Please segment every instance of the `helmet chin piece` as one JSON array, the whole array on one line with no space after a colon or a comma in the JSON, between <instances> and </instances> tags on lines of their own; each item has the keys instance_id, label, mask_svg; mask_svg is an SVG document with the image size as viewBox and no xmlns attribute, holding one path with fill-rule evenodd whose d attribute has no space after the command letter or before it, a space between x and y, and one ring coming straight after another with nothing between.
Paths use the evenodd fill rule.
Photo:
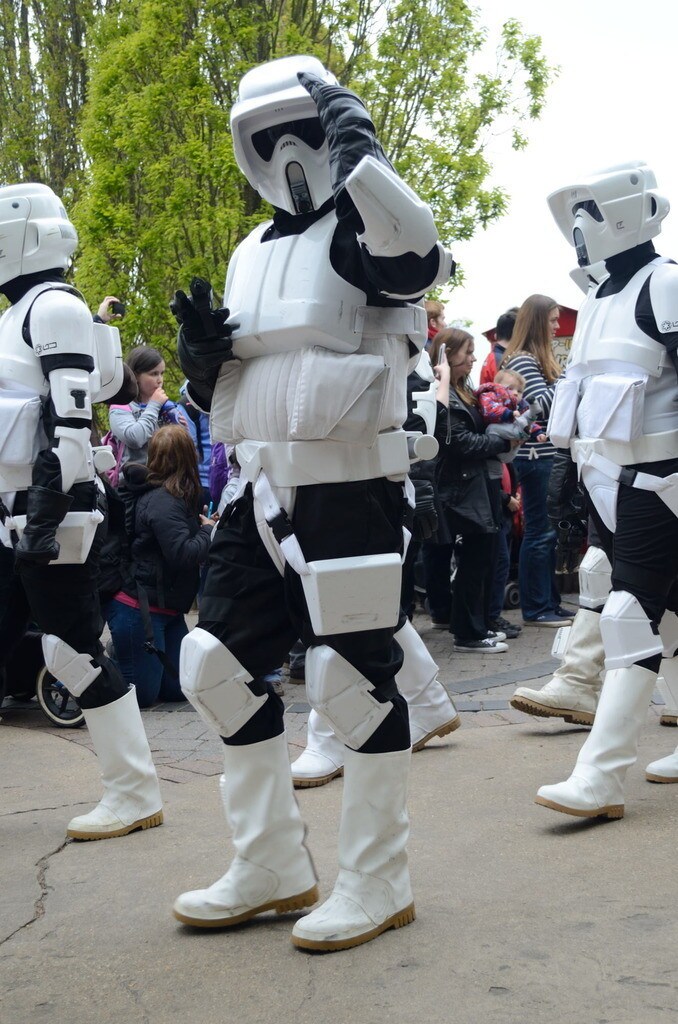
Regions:
<instances>
[{"instance_id":1,"label":"helmet chin piece","mask_svg":"<svg viewBox=\"0 0 678 1024\"><path fill-rule=\"evenodd\" d=\"M575 227L573 231L573 240L577 257L578 266L582 268L589 266L591 262L589 258L583 233L579 227Z\"/></svg>"},{"instance_id":2,"label":"helmet chin piece","mask_svg":"<svg viewBox=\"0 0 678 1024\"><path fill-rule=\"evenodd\" d=\"M607 169L551 194L548 198L550 209L562 233L575 248L580 266L591 265L647 242L660 233L662 220L670 210L668 200L657 192L655 175L647 165L638 160Z\"/></svg>"},{"instance_id":3,"label":"helmet chin piece","mask_svg":"<svg viewBox=\"0 0 678 1024\"><path fill-rule=\"evenodd\" d=\"M70 221L60 200L48 186L36 182L0 187L0 285L21 276L51 269L66 269L78 242L76 230Z\"/></svg>"},{"instance_id":4,"label":"helmet chin piece","mask_svg":"<svg viewBox=\"0 0 678 1024\"><path fill-rule=\"evenodd\" d=\"M238 165L252 186L271 204L292 214L298 214L318 209L332 194L329 170L329 153L313 100L296 78L300 71L311 72L326 81L336 84L336 80L315 57L296 56L273 61L255 68L244 76L239 86L239 98L231 110L231 125L235 155Z\"/></svg>"}]
</instances>

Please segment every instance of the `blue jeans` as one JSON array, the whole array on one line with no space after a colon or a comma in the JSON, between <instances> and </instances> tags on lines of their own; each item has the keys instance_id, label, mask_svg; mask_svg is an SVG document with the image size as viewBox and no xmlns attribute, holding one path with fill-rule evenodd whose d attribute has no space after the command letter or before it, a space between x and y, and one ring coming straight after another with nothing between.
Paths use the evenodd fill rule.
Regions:
<instances>
[{"instance_id":1,"label":"blue jeans","mask_svg":"<svg viewBox=\"0 0 678 1024\"><path fill-rule=\"evenodd\" d=\"M150 612L155 646L165 652L177 671L176 677L166 672L160 660L156 655L145 650L145 634L140 610L126 605L116 600L110 600L102 611L110 629L115 650L115 659L122 675L129 684L135 686L139 707L147 707L158 701L176 702L185 700L178 678L179 660L181 642L188 632L183 614L172 615Z\"/></svg>"},{"instance_id":2,"label":"blue jeans","mask_svg":"<svg viewBox=\"0 0 678 1024\"><path fill-rule=\"evenodd\" d=\"M550 525L546 510L546 501L549 479L554 457L543 457L532 460L517 458L514 463L517 477L521 486L524 523L524 531L519 558L519 585L523 619L532 620L543 614L553 613L560 603L560 597L555 577L557 535Z\"/></svg>"}]
</instances>

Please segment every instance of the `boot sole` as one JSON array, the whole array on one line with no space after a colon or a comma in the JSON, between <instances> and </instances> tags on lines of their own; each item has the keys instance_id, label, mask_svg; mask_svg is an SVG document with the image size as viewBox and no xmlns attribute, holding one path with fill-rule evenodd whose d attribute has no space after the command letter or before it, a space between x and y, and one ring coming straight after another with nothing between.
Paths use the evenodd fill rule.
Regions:
<instances>
[{"instance_id":1,"label":"boot sole","mask_svg":"<svg viewBox=\"0 0 678 1024\"><path fill-rule=\"evenodd\" d=\"M321 952L328 952L349 949L372 940L388 930L403 927L415 921L415 911L414 902L405 909L393 915L377 927L361 934L342 940L314 940L292 935L292 944L300 949Z\"/></svg>"},{"instance_id":2,"label":"boot sole","mask_svg":"<svg viewBox=\"0 0 678 1024\"><path fill-rule=\"evenodd\" d=\"M646 772L646 780L654 783L669 784L678 783L678 777L666 777L653 774Z\"/></svg>"},{"instance_id":3,"label":"boot sole","mask_svg":"<svg viewBox=\"0 0 678 1024\"><path fill-rule=\"evenodd\" d=\"M660 724L663 726L674 727L678 726L678 716L672 715L662 715L660 718Z\"/></svg>"},{"instance_id":4,"label":"boot sole","mask_svg":"<svg viewBox=\"0 0 678 1024\"><path fill-rule=\"evenodd\" d=\"M81 831L73 829L67 829L67 837L82 841L97 840L120 837L127 835L138 830L144 830L158 826L162 824L164 819L162 810L150 816L138 820L130 825L113 831Z\"/></svg>"},{"instance_id":5,"label":"boot sole","mask_svg":"<svg viewBox=\"0 0 678 1024\"><path fill-rule=\"evenodd\" d=\"M313 788L325 785L334 779L343 776L343 766L335 771L327 775L319 777L303 778L297 778L293 777L293 784L295 789L308 788Z\"/></svg>"},{"instance_id":6,"label":"boot sole","mask_svg":"<svg viewBox=\"0 0 678 1024\"><path fill-rule=\"evenodd\" d=\"M535 803L550 809L573 816L587 818L605 817L609 819L620 819L624 817L624 805L608 805L604 807L593 811L589 811L571 808L554 802L542 797L536 796Z\"/></svg>"},{"instance_id":7,"label":"boot sole","mask_svg":"<svg viewBox=\"0 0 678 1024\"><path fill-rule=\"evenodd\" d=\"M513 708L534 716L563 718L565 722L573 724L592 725L595 715L591 713L564 708L555 708L547 706L523 697L511 698L509 702Z\"/></svg>"},{"instance_id":8,"label":"boot sole","mask_svg":"<svg viewBox=\"0 0 678 1024\"><path fill-rule=\"evenodd\" d=\"M174 917L184 924L200 928L228 928L244 922L262 913L273 910L280 915L304 909L316 903L319 898L319 888L315 884L312 888L300 894L280 900L271 901L237 915L218 919L208 919L196 918L185 915L176 910L172 910Z\"/></svg>"},{"instance_id":9,"label":"boot sole","mask_svg":"<svg viewBox=\"0 0 678 1024\"><path fill-rule=\"evenodd\" d=\"M412 747L412 753L417 752L424 748L429 741L436 737L443 737L457 730L461 725L461 720L459 714L457 716L440 727L430 732Z\"/></svg>"}]
</instances>

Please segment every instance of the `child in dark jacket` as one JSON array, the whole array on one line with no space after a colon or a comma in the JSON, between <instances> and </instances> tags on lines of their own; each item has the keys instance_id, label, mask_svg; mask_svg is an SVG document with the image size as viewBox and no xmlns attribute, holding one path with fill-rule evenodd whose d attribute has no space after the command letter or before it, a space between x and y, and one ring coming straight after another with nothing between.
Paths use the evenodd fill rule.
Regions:
<instances>
[{"instance_id":1,"label":"child in dark jacket","mask_svg":"<svg viewBox=\"0 0 678 1024\"><path fill-rule=\"evenodd\" d=\"M214 521L201 514L202 492L198 471L196 451L189 433L182 426L166 426L155 432L149 441L147 466L129 463L123 469L124 482L121 492L128 506L127 532L131 539L132 579L114 596L105 609L119 667L126 680L135 686L140 707L146 707L157 701L179 701L184 699L178 680L179 651L182 639L188 632L183 614L190 610L198 590L200 564L206 561ZM146 601L152 626L154 647L164 655L162 659L146 649L145 610Z\"/></svg>"},{"instance_id":2,"label":"child in dark jacket","mask_svg":"<svg viewBox=\"0 0 678 1024\"><path fill-rule=\"evenodd\" d=\"M534 420L541 414L541 409L525 401L522 396L525 388L525 378L517 372L508 370L498 370L493 382L480 385L476 393L480 413L489 435L503 437L511 441L533 439L544 442L548 438L541 425ZM497 456L501 462L511 462L517 453L517 448L513 447L509 452L502 453ZM492 478L501 478L501 467L495 467L489 472Z\"/></svg>"}]
</instances>

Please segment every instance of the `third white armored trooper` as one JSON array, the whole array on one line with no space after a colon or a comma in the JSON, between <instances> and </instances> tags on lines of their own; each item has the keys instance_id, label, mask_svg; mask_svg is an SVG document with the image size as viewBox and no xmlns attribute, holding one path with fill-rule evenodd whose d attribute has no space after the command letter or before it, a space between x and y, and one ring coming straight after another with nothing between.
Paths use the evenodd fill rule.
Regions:
<instances>
[{"instance_id":1,"label":"third white armored trooper","mask_svg":"<svg viewBox=\"0 0 678 1024\"><path fill-rule=\"evenodd\" d=\"M105 656L100 640L102 627L97 588L97 560L104 533L95 468L107 469L110 448L93 452L90 441L93 402L109 399L119 391L123 380L122 358L117 329L95 324L84 300L63 278L77 243L77 234L59 198L44 184L30 183L0 187L0 291L12 304L0 319L0 502L5 533L2 542L14 544L16 569L26 594L32 618L43 633L43 653L48 670L68 688L83 711L102 770L104 795L95 809L71 820L67 835L79 839L102 839L161 824L162 808L157 779L134 691L128 689L116 666Z\"/></svg>"},{"instance_id":2,"label":"third white armored trooper","mask_svg":"<svg viewBox=\"0 0 678 1024\"><path fill-rule=\"evenodd\" d=\"M345 744L345 787L339 842L339 875L329 900L294 925L293 942L301 948L330 951L356 945L414 919L405 847L408 833L406 796L411 744L406 706L394 680L403 656L392 635L398 622L405 482L414 441L400 428L406 417L406 378L426 339L426 316L416 299L451 273L451 258L440 245L430 210L400 179L385 157L363 104L312 57L290 57L257 67L244 76L231 119L236 160L252 186L275 207L274 218L254 230L236 250L227 273L224 310L211 310L205 283L193 282L190 297L178 292L172 307L180 322L179 351L193 403L210 410L213 439L235 444L244 489L216 529L198 624L182 647L181 678L185 695L223 738L225 762L222 793L237 855L225 875L208 888L182 894L175 903L175 914L182 922L205 927L232 925L270 908L281 912L309 906L317 900L316 880L293 791L280 699L257 681L281 661L298 636L308 647L306 675L309 700Z\"/></svg>"},{"instance_id":3,"label":"third white armored trooper","mask_svg":"<svg viewBox=\"0 0 678 1024\"><path fill-rule=\"evenodd\" d=\"M555 445L571 449L603 547L612 565L612 589L600 616L606 672L592 730L580 753L572 776L565 782L540 788L537 798L539 804L577 816L624 816L624 774L636 759L638 739L656 680L662 653L672 659L678 646L676 631L678 556L678 408L675 403L678 357L678 266L658 256L652 243L670 206L658 192L653 172L643 163L633 162L606 170L551 194L548 202L561 231L577 251L579 265L585 269L603 260L610 277L590 289L580 311L565 380L559 383L548 431ZM649 767L648 777L661 774L661 762ZM678 759L673 755L673 769L678 779Z\"/></svg>"}]
</instances>

